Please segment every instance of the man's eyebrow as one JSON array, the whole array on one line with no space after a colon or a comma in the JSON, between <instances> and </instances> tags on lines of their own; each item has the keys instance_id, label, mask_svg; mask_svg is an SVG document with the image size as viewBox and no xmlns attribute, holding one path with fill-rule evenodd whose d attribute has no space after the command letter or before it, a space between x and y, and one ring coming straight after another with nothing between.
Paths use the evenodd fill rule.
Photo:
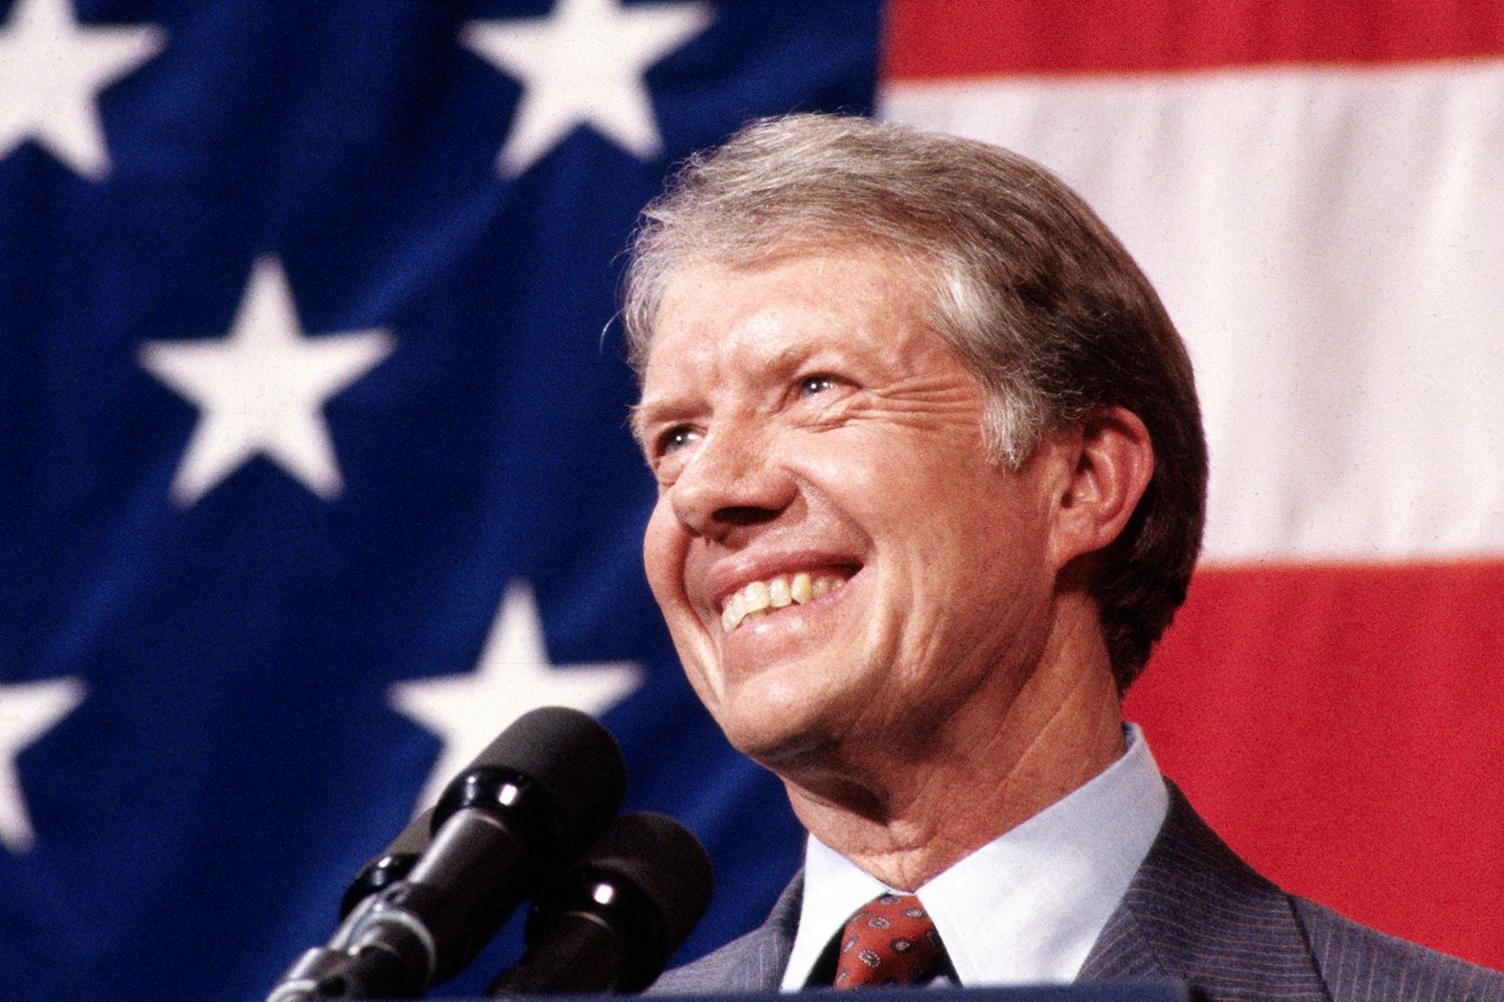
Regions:
<instances>
[{"instance_id":1,"label":"man's eyebrow","mask_svg":"<svg viewBox=\"0 0 1504 1002\"><path fill-rule=\"evenodd\" d=\"M686 420L693 416L694 404L687 400L661 396L644 400L628 406L630 428L639 445L645 448L648 444L645 440L647 430L651 425ZM795 343L779 346L755 360L758 377L775 381L787 378L811 358L812 352L808 344Z\"/></svg>"},{"instance_id":2,"label":"man's eyebrow","mask_svg":"<svg viewBox=\"0 0 1504 1002\"><path fill-rule=\"evenodd\" d=\"M645 437L649 426L687 415L687 409L683 404L661 399L652 399L629 405L629 422L632 433L639 445L646 448L647 444Z\"/></svg>"},{"instance_id":3,"label":"man's eyebrow","mask_svg":"<svg viewBox=\"0 0 1504 1002\"><path fill-rule=\"evenodd\" d=\"M639 402L628 406L628 424L633 437L640 447L644 445L643 438L645 427L650 418L647 406Z\"/></svg>"}]
</instances>

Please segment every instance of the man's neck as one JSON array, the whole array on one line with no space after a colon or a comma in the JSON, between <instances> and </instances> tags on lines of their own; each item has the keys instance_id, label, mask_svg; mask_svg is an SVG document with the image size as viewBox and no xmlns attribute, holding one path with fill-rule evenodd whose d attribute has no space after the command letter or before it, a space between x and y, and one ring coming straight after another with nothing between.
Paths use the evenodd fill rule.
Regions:
<instances>
[{"instance_id":1,"label":"man's neck","mask_svg":"<svg viewBox=\"0 0 1504 1002\"><path fill-rule=\"evenodd\" d=\"M980 702L958 709L945 733L922 748L845 749L830 758L827 768L808 767L783 776L795 814L811 834L891 887L911 891L1090 780L1123 754L1119 700L1095 629L1056 637L1041 661L1003 709Z\"/></svg>"}]
</instances>

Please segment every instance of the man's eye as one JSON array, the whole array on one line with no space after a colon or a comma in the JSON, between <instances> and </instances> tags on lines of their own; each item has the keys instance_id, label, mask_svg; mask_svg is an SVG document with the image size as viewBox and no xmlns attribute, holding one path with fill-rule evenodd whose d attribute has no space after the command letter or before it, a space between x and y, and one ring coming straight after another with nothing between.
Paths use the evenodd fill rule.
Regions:
<instances>
[{"instance_id":1,"label":"man's eye","mask_svg":"<svg viewBox=\"0 0 1504 1002\"><path fill-rule=\"evenodd\" d=\"M698 439L699 435L692 427L681 425L669 428L658 437L658 453L663 454L672 452Z\"/></svg>"},{"instance_id":2,"label":"man's eye","mask_svg":"<svg viewBox=\"0 0 1504 1002\"><path fill-rule=\"evenodd\" d=\"M802 378L799 383L799 391L801 396L808 397L825 391L834 387L835 383L831 376L824 374L817 374Z\"/></svg>"}]
</instances>

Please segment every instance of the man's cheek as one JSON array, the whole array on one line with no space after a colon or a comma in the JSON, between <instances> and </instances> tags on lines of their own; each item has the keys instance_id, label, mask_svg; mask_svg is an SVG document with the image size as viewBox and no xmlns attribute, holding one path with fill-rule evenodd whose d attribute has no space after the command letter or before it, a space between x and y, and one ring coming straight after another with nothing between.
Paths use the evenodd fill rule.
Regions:
<instances>
[{"instance_id":1,"label":"man's cheek","mask_svg":"<svg viewBox=\"0 0 1504 1002\"><path fill-rule=\"evenodd\" d=\"M665 512L661 503L651 516L644 534L643 555L645 572L654 595L664 612L668 614L667 604L682 576L682 548L675 539L671 514Z\"/></svg>"}]
</instances>

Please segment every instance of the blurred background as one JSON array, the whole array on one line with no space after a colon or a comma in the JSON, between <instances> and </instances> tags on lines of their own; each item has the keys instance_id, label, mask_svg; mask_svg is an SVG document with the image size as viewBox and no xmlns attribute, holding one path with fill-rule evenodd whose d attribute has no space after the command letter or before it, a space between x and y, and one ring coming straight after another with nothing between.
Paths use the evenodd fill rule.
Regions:
<instances>
[{"instance_id":1,"label":"blurred background","mask_svg":"<svg viewBox=\"0 0 1504 1002\"><path fill-rule=\"evenodd\" d=\"M530 707L563 703L598 715L622 741L630 773L628 805L677 815L711 850L719 887L710 913L679 955L688 960L757 923L798 864L801 840L776 781L729 750L684 683L640 568L640 534L655 493L624 424L634 390L614 316L623 244L671 164L758 115L819 109L867 113L996 142L1045 162L1085 195L1143 264L1185 337L1196 365L1214 463L1206 555L1187 605L1128 704L1164 768L1236 849L1281 884L1386 930L1491 966L1504 966L1504 384L1504 6L1493 0L1226 0L1198 3L941 0L473 0L0 0L0 998L260 998L298 952L328 935L347 879L497 731ZM473 994L517 955L516 929L439 995Z\"/></svg>"}]
</instances>

